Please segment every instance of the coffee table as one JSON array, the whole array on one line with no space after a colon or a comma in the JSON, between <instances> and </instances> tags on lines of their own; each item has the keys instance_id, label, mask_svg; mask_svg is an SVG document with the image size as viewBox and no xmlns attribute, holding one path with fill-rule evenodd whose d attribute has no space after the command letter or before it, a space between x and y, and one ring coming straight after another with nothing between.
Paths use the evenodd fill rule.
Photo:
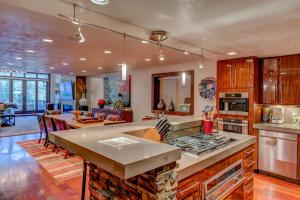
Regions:
<instances>
[{"instance_id":1,"label":"coffee table","mask_svg":"<svg viewBox=\"0 0 300 200\"><path fill-rule=\"evenodd\" d=\"M7 113L2 113L1 115L0 113L0 118L2 122L1 126L15 126L15 114Z\"/></svg>"}]
</instances>

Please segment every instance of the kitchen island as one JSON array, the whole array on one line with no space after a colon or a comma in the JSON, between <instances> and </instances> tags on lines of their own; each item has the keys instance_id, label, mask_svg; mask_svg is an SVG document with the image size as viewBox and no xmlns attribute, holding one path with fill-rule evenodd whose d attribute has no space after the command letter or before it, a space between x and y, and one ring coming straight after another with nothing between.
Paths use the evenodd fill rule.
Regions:
<instances>
[{"instance_id":1,"label":"kitchen island","mask_svg":"<svg viewBox=\"0 0 300 200\"><path fill-rule=\"evenodd\" d=\"M186 199L190 198L199 199L204 195L209 195L212 188L204 187L207 181L217 174L224 172L231 167L241 170L247 167L251 168L253 161L250 159L254 150L252 145L255 141L255 137L244 135L234 134L223 132L219 133L220 136L235 139L232 143L204 153L200 155L195 155L182 151L177 147L173 145L164 144L144 139L140 137L144 132L156 125L157 121L148 121L110 126L96 127L51 133L50 140L67 149L71 152L82 157L87 162L90 167L90 175L89 184L91 199ZM198 133L201 131L202 120L197 117L179 117L170 119L174 128L174 136ZM237 190L242 199L251 195L245 195L244 192L251 193L251 186L245 191L246 178L243 174L234 186L232 193ZM218 182L213 189L221 185ZM223 195L230 195L227 191ZM254 176L250 174L248 179Z\"/></svg>"}]
</instances>

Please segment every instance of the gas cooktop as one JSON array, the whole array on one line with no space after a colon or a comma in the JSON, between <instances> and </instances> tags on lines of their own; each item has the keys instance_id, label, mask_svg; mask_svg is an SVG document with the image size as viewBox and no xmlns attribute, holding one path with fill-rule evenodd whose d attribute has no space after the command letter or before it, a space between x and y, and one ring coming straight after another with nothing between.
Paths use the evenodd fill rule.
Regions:
<instances>
[{"instance_id":1,"label":"gas cooktop","mask_svg":"<svg viewBox=\"0 0 300 200\"><path fill-rule=\"evenodd\" d=\"M208 135L206 134L199 133L191 135L168 140L166 143L172 145L179 147L184 151L198 156L205 153L213 151L217 149L228 145L236 140L232 138L228 138L224 136L217 134L212 134Z\"/></svg>"}]
</instances>

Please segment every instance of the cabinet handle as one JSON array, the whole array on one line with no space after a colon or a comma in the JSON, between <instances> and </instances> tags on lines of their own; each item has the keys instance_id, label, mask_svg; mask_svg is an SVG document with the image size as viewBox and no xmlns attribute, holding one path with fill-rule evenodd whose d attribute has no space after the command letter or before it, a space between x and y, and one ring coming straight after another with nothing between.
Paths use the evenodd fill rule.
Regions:
<instances>
[{"instance_id":1,"label":"cabinet handle","mask_svg":"<svg viewBox=\"0 0 300 200\"><path fill-rule=\"evenodd\" d=\"M247 150L244 152L244 153L246 157L250 156L254 151L255 153L255 148L251 148Z\"/></svg>"},{"instance_id":2,"label":"cabinet handle","mask_svg":"<svg viewBox=\"0 0 300 200\"><path fill-rule=\"evenodd\" d=\"M246 164L245 169L247 169L253 166L254 166L255 162L256 161L249 160L247 166Z\"/></svg>"}]
</instances>

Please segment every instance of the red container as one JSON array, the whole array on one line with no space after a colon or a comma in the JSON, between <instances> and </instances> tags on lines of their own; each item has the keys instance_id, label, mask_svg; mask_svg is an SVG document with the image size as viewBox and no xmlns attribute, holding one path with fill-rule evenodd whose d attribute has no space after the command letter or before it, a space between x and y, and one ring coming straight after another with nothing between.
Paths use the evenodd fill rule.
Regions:
<instances>
[{"instance_id":1,"label":"red container","mask_svg":"<svg viewBox=\"0 0 300 200\"><path fill-rule=\"evenodd\" d=\"M204 120L203 124L204 128L204 133L207 134L212 134L213 132L213 121Z\"/></svg>"}]
</instances>

